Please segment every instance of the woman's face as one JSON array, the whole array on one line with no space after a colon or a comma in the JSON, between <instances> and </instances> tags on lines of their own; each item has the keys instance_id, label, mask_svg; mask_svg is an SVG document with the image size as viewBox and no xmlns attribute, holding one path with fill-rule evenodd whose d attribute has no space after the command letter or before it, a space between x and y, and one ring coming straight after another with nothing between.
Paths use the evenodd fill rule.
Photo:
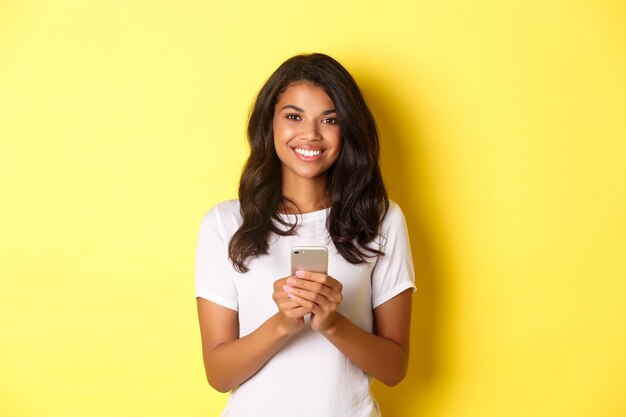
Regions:
<instances>
[{"instance_id":1,"label":"woman's face","mask_svg":"<svg viewBox=\"0 0 626 417\"><path fill-rule=\"evenodd\" d=\"M283 181L296 179L325 177L326 171L337 161L341 148L341 136L334 104L323 88L308 83L297 83L291 85L281 94L275 107L273 122L274 138L274 146L282 165Z\"/></svg>"}]
</instances>

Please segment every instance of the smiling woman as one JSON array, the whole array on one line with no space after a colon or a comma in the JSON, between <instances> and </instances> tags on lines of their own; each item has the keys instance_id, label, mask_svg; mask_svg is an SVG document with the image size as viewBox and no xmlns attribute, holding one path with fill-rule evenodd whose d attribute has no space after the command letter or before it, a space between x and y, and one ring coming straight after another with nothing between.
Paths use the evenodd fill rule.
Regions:
<instances>
[{"instance_id":1,"label":"smiling woman","mask_svg":"<svg viewBox=\"0 0 626 417\"><path fill-rule=\"evenodd\" d=\"M196 257L196 292L206 374L209 384L221 392L231 391L223 416L377 417L381 414L369 388L372 377L393 386L405 377L408 362L411 303L414 273L405 221L399 206L388 200L378 163L379 145L375 122L353 78L338 62L322 53L292 57L280 66L261 89L249 118L248 135L251 151L241 177L238 200L222 202L210 210L202 221ZM290 253L295 246L325 246L328 252L327 273L298 270L290 276Z\"/></svg>"},{"instance_id":2,"label":"smiling woman","mask_svg":"<svg viewBox=\"0 0 626 417\"><path fill-rule=\"evenodd\" d=\"M341 135L333 103L323 88L306 83L293 83L280 96L275 108L275 114L273 119L274 143L276 152L281 162L283 196L291 201L297 199L296 195L306 186L325 182L327 170L333 165L338 158L341 148ZM305 211L312 211L323 207L327 204L325 192L320 195L313 207L299 207ZM314 185L319 191L325 191L323 186Z\"/></svg>"}]
</instances>

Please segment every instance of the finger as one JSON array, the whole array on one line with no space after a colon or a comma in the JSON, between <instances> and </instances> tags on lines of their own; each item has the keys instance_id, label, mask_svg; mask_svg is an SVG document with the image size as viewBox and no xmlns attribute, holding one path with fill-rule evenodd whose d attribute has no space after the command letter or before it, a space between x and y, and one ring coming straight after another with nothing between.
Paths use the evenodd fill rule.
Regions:
<instances>
[{"instance_id":1,"label":"finger","mask_svg":"<svg viewBox=\"0 0 626 417\"><path fill-rule=\"evenodd\" d=\"M275 291L279 290L281 289L283 285L285 285L287 280L293 276L289 276L276 280L274 283L273 287Z\"/></svg>"},{"instance_id":2,"label":"finger","mask_svg":"<svg viewBox=\"0 0 626 417\"><path fill-rule=\"evenodd\" d=\"M296 271L295 275L299 278L309 281L317 282L321 284L337 290L341 291L343 287L341 283L337 280L330 276L326 274L313 272L303 271Z\"/></svg>"},{"instance_id":3,"label":"finger","mask_svg":"<svg viewBox=\"0 0 626 417\"><path fill-rule=\"evenodd\" d=\"M287 280L287 278L280 280L276 282L272 296L272 297L276 303L277 302L282 299L287 299L287 293L285 289L286 288L288 287ZM277 286L277 285L279 282L283 284L279 286ZM293 277L289 277L289 279L294 279Z\"/></svg>"},{"instance_id":4,"label":"finger","mask_svg":"<svg viewBox=\"0 0 626 417\"><path fill-rule=\"evenodd\" d=\"M311 301L298 296L294 294L289 294L289 298L296 302L309 312L310 312L314 314L319 314L323 313L323 309L317 304Z\"/></svg>"},{"instance_id":5,"label":"finger","mask_svg":"<svg viewBox=\"0 0 626 417\"><path fill-rule=\"evenodd\" d=\"M302 289L298 289L294 288L287 293L292 300L294 298L291 296L296 296L301 299L308 301L322 308L323 310L327 311L336 310L338 303L333 301L322 295L318 293Z\"/></svg>"},{"instance_id":6,"label":"finger","mask_svg":"<svg viewBox=\"0 0 626 417\"><path fill-rule=\"evenodd\" d=\"M298 308L302 306L287 296L283 299L285 300L280 300L277 304L278 307L280 311L283 311Z\"/></svg>"},{"instance_id":7,"label":"finger","mask_svg":"<svg viewBox=\"0 0 626 417\"><path fill-rule=\"evenodd\" d=\"M327 297L322 294L316 292L303 289L293 288L288 291L288 296L293 300L292 295L298 296L300 298L307 300L316 304L323 307L327 307L330 303Z\"/></svg>"},{"instance_id":8,"label":"finger","mask_svg":"<svg viewBox=\"0 0 626 417\"><path fill-rule=\"evenodd\" d=\"M297 279L293 278L287 281L289 285L283 286L283 290L287 293L292 293L296 290L304 290L324 296L329 300L337 304L341 303L342 299L342 293L336 289L329 287L317 282L302 280L304 279ZM296 293L298 295L312 300L314 300L303 293L300 294Z\"/></svg>"},{"instance_id":9,"label":"finger","mask_svg":"<svg viewBox=\"0 0 626 417\"><path fill-rule=\"evenodd\" d=\"M282 313L287 317L291 319L298 319L303 317L307 314L311 313L312 312L308 309L298 304L297 303L298 307L296 308L290 309Z\"/></svg>"},{"instance_id":10,"label":"finger","mask_svg":"<svg viewBox=\"0 0 626 417\"><path fill-rule=\"evenodd\" d=\"M286 291L285 290L281 288L280 290L275 290L273 294L272 295L272 299L273 299L275 303L280 303L278 302L284 301L288 299L287 295L288 295Z\"/></svg>"}]
</instances>

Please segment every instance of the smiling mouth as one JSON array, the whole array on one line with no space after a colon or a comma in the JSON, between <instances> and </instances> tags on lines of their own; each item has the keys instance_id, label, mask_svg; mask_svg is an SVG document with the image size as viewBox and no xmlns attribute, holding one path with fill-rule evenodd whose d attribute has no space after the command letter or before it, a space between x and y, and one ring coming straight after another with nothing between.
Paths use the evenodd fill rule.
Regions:
<instances>
[{"instance_id":1,"label":"smiling mouth","mask_svg":"<svg viewBox=\"0 0 626 417\"><path fill-rule=\"evenodd\" d=\"M307 157L315 157L320 155L323 151L324 150L319 149L311 150L313 149L293 148L294 152L302 156Z\"/></svg>"}]
</instances>

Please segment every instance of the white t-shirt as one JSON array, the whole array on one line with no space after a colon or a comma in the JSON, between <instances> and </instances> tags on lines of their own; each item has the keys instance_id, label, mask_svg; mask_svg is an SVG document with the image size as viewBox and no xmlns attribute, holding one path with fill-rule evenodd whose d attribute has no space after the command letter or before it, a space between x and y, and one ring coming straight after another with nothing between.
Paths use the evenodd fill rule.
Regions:
<instances>
[{"instance_id":1,"label":"white t-shirt","mask_svg":"<svg viewBox=\"0 0 626 417\"><path fill-rule=\"evenodd\" d=\"M250 333L279 311L272 298L274 281L290 275L290 255L292 246L327 246L329 254L328 274L343 284L343 301L337 310L365 331L373 332L373 309L409 288L415 289L413 264L404 216L398 205L392 202L380 228L380 236L376 241L384 255L362 264L350 264L339 255L326 229L326 219L329 209L298 215L297 234L292 236L271 235L268 255L248 259L249 272L244 274L236 271L228 258L228 242L242 223L239 200L221 202L208 211L201 223L197 249L195 274L196 296L237 311L240 325L240 338ZM368 417L381 416L370 390L370 378L322 335L306 326L279 351L252 377L231 392L222 417ZM297 215L281 215L293 222Z\"/></svg>"}]
</instances>

